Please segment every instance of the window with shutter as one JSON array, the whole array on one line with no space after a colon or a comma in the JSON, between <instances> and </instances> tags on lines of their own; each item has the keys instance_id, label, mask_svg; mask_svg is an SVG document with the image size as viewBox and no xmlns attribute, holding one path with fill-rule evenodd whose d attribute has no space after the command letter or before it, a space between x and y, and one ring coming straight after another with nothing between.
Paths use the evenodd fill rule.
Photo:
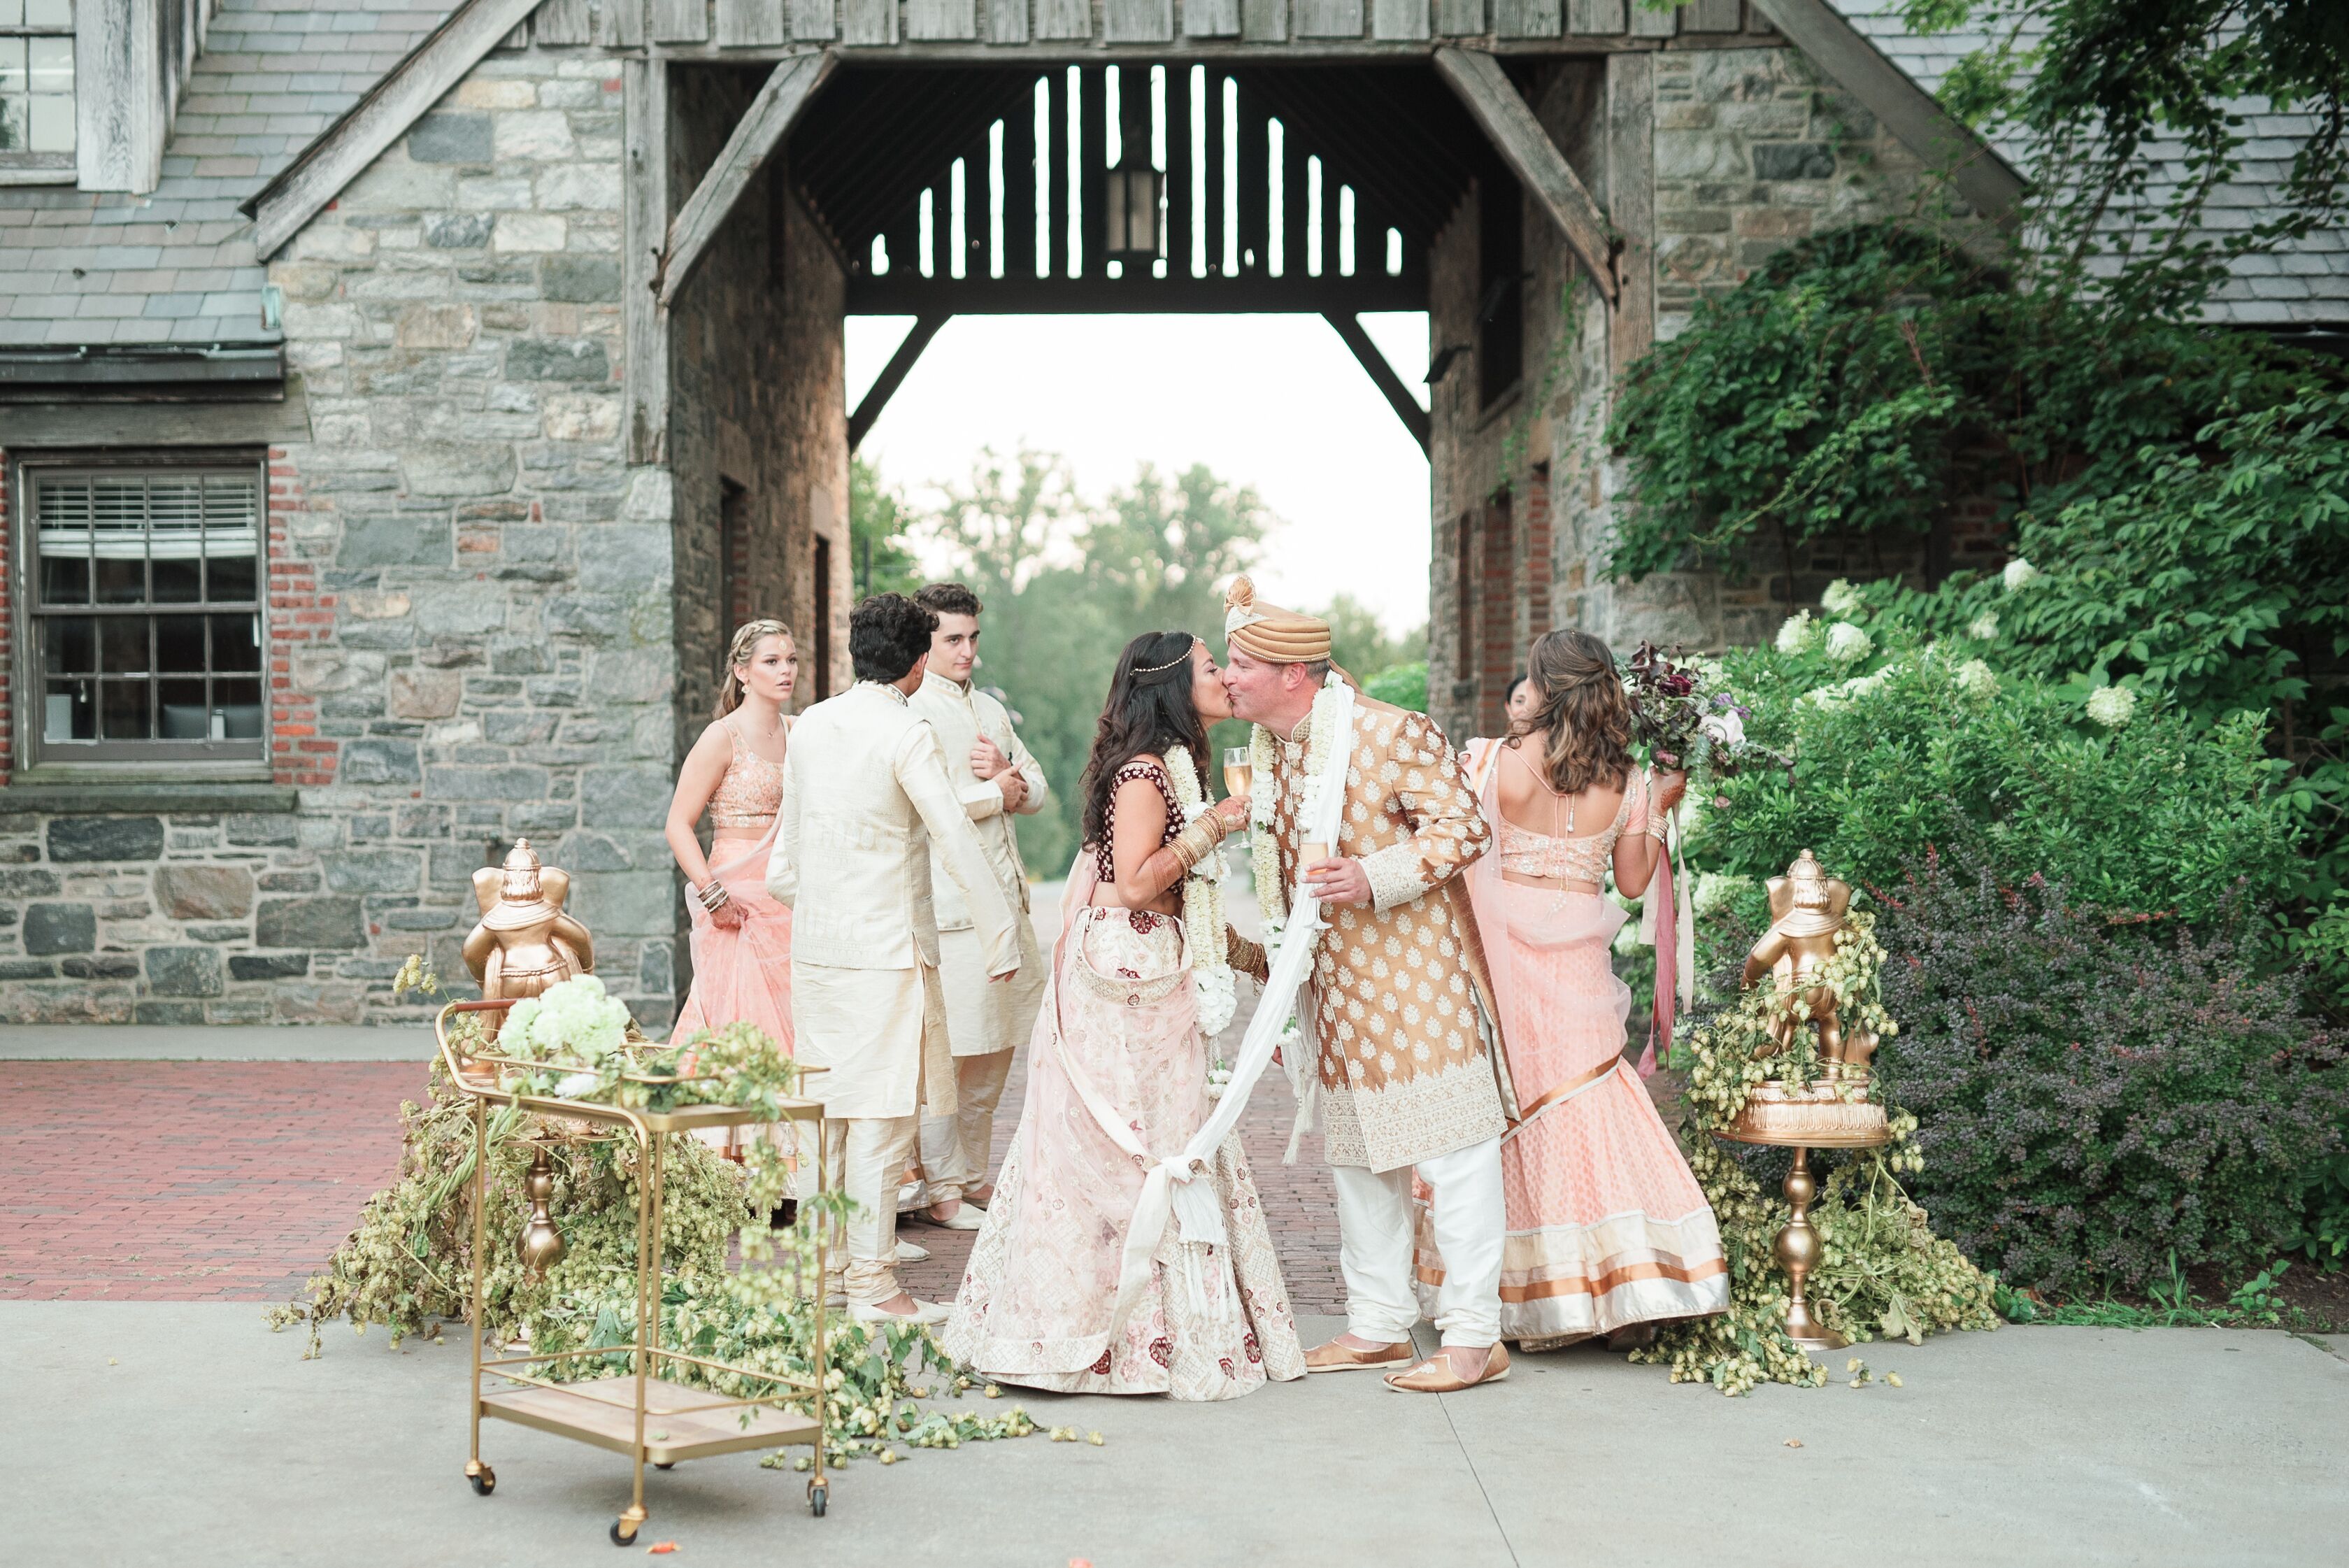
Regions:
<instances>
[{"instance_id":1,"label":"window with shutter","mask_svg":"<svg viewBox=\"0 0 2349 1568\"><path fill-rule=\"evenodd\" d=\"M73 182L76 167L75 34L74 0L0 0L0 180Z\"/></svg>"}]
</instances>

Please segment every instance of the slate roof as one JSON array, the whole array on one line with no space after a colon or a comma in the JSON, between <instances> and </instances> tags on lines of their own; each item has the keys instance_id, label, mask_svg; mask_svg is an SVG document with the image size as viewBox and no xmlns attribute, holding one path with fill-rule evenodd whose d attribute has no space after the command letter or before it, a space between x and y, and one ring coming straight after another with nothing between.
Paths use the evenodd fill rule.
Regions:
<instances>
[{"instance_id":1,"label":"slate roof","mask_svg":"<svg viewBox=\"0 0 2349 1568\"><path fill-rule=\"evenodd\" d=\"M2319 230L2292 246L2239 259L2206 313L2209 319L2241 325L2349 324L2349 228ZM2295 153L2315 129L2313 116L2273 111L2264 100L2240 100L2233 106L2245 119L2240 175L2212 194L2205 209L2203 230L2216 234L2245 229L2275 206ZM1828 0L1857 31L1928 91L1936 91L1959 58L1991 42L1987 31L1961 31L1920 37L1909 33L1899 16L1905 0ZM2027 174L2030 166L2019 137L1992 137L1997 150Z\"/></svg>"},{"instance_id":2,"label":"slate roof","mask_svg":"<svg viewBox=\"0 0 2349 1568\"><path fill-rule=\"evenodd\" d=\"M267 342L280 335L263 328L260 296L264 276L252 244L253 223L235 208L390 69L454 7L429 0L223 0L187 84L165 151L160 185L147 195L20 186L0 189L0 348L40 345Z\"/></svg>"}]
</instances>

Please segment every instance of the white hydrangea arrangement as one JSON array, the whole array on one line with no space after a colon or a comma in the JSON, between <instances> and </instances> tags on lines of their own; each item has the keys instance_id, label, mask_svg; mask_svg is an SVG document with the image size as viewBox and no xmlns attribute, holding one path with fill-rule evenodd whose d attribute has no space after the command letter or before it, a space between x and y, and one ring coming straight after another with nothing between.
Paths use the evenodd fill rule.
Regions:
<instances>
[{"instance_id":1,"label":"white hydrangea arrangement","mask_svg":"<svg viewBox=\"0 0 2349 1568\"><path fill-rule=\"evenodd\" d=\"M1821 606L1826 614L1841 618L1850 618L1858 613L1864 604L1860 592L1847 579L1837 579L1831 583L1821 596Z\"/></svg>"},{"instance_id":2,"label":"white hydrangea arrangement","mask_svg":"<svg viewBox=\"0 0 2349 1568\"><path fill-rule=\"evenodd\" d=\"M2000 619L1994 611L1984 610L1971 620L1967 628L1967 635L1974 640L1986 643L1997 641L2000 631Z\"/></svg>"},{"instance_id":3,"label":"white hydrangea arrangement","mask_svg":"<svg viewBox=\"0 0 2349 1568\"><path fill-rule=\"evenodd\" d=\"M2038 579L2042 574L2032 563L2021 556L2009 561L2002 569L2002 579L2005 591L2012 593L2023 589Z\"/></svg>"},{"instance_id":4,"label":"white hydrangea arrangement","mask_svg":"<svg viewBox=\"0 0 2349 1568\"><path fill-rule=\"evenodd\" d=\"M589 973L559 982L536 996L519 1000L508 1012L498 1032L499 1054L535 1061L563 1061L586 1066L599 1064L625 1044L630 1014L623 1002L609 995L602 980Z\"/></svg>"},{"instance_id":5,"label":"white hydrangea arrangement","mask_svg":"<svg viewBox=\"0 0 2349 1568\"><path fill-rule=\"evenodd\" d=\"M2137 693L2129 687L2106 685L2091 691L2085 701L2086 714L2093 722L2107 729L2116 730L2130 722L2137 704Z\"/></svg>"},{"instance_id":6,"label":"white hydrangea arrangement","mask_svg":"<svg viewBox=\"0 0 2349 1568\"><path fill-rule=\"evenodd\" d=\"M1955 673L1954 683L1961 694L1976 702L1985 702L1996 697L2000 689L1999 680L1988 664L1981 659L1972 659L1961 665Z\"/></svg>"},{"instance_id":7,"label":"white hydrangea arrangement","mask_svg":"<svg viewBox=\"0 0 2349 1568\"><path fill-rule=\"evenodd\" d=\"M1852 622L1838 620L1826 629L1824 649L1829 658L1838 663L1850 663L1865 658L1874 651L1874 641L1864 629Z\"/></svg>"},{"instance_id":8,"label":"white hydrangea arrangement","mask_svg":"<svg viewBox=\"0 0 2349 1568\"><path fill-rule=\"evenodd\" d=\"M1780 653L1791 657L1800 656L1811 650L1817 641L1817 629L1809 610L1802 610L1785 620L1775 636L1775 645Z\"/></svg>"}]
</instances>

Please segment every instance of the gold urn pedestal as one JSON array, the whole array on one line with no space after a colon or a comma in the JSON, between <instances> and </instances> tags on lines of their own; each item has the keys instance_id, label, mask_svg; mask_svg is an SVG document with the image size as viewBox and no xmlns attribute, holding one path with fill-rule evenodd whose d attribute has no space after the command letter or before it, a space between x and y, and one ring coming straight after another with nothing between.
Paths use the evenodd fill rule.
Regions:
<instances>
[{"instance_id":1,"label":"gold urn pedestal","mask_svg":"<svg viewBox=\"0 0 2349 1568\"><path fill-rule=\"evenodd\" d=\"M1783 1186L1791 1214L1775 1239L1774 1253L1789 1280L1790 1300L1785 1324L1789 1337L1806 1349L1844 1349L1849 1341L1818 1321L1808 1309L1805 1281L1822 1257L1822 1242L1807 1214L1819 1188L1806 1160L1813 1147L1871 1147L1889 1142L1890 1135L1884 1108L1868 1099L1865 1085L1853 1096L1848 1085L1825 1080L1796 1090L1774 1082L1756 1086L1734 1124L1716 1135L1733 1141L1792 1148L1795 1162Z\"/></svg>"}]
</instances>

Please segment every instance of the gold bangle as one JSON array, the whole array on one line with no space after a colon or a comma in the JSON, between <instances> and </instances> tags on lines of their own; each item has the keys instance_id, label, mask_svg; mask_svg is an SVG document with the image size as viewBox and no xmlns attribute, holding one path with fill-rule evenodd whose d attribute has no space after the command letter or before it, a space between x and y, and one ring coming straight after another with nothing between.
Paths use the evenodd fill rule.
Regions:
<instances>
[{"instance_id":1,"label":"gold bangle","mask_svg":"<svg viewBox=\"0 0 2349 1568\"><path fill-rule=\"evenodd\" d=\"M1183 865L1186 873L1216 846L1221 838L1204 826L1205 817L1190 825L1179 835L1171 846Z\"/></svg>"}]
</instances>

